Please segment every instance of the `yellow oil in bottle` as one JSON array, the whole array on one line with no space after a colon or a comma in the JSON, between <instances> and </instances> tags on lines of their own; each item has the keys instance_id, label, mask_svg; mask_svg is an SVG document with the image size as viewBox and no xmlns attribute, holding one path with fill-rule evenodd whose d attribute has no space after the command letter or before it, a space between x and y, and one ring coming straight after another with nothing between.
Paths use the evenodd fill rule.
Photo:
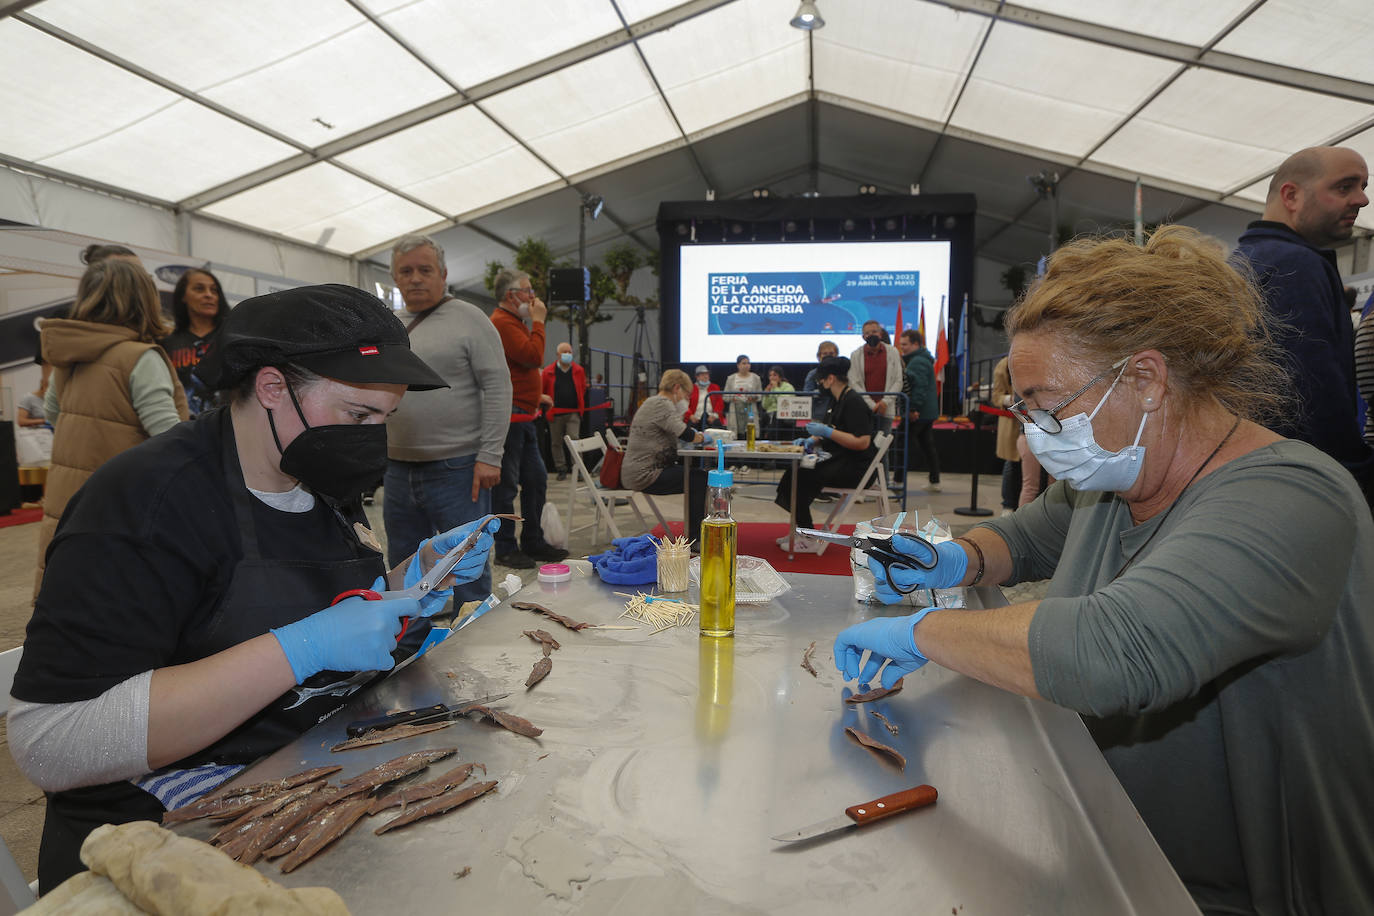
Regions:
<instances>
[{"instance_id":1,"label":"yellow oil in bottle","mask_svg":"<svg viewBox=\"0 0 1374 916\"><path fill-rule=\"evenodd\" d=\"M756 441L756 422L751 415L746 427L746 448L751 451L754 450Z\"/></svg>"},{"instance_id":2,"label":"yellow oil in bottle","mask_svg":"<svg viewBox=\"0 0 1374 916\"><path fill-rule=\"evenodd\" d=\"M736 523L731 519L719 520L709 518L703 521L701 529L700 580L700 626L702 635L716 637L732 636L734 631L735 605Z\"/></svg>"}]
</instances>

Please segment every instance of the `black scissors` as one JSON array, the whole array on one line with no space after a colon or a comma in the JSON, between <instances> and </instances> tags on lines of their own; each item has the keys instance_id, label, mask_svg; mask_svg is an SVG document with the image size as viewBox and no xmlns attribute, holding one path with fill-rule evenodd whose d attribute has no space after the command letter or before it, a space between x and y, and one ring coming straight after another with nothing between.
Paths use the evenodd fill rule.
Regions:
<instances>
[{"instance_id":1,"label":"black scissors","mask_svg":"<svg viewBox=\"0 0 1374 916\"><path fill-rule=\"evenodd\" d=\"M888 582L897 593L905 595L925 586L914 585L907 587L899 586L891 574L892 570L927 571L934 569L938 561L934 544L913 532L902 532L902 536L916 541L929 551L930 557L929 561L900 552L896 549L890 536L848 535L819 529L797 528L798 533L833 543L845 545L861 550L867 555L878 560L882 566Z\"/></svg>"}]
</instances>

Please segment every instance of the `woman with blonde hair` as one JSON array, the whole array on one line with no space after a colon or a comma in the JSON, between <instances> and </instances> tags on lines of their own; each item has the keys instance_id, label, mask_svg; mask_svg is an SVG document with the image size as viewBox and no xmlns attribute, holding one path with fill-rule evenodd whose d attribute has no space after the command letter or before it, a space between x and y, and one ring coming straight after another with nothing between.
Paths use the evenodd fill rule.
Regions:
<instances>
[{"instance_id":1,"label":"woman with blonde hair","mask_svg":"<svg viewBox=\"0 0 1374 916\"><path fill-rule=\"evenodd\" d=\"M893 574L897 585L936 588L1052 579L1045 599L990 610L923 609L915 615L869 620L840 632L833 653L846 677L867 681L886 661L885 686L929 660L1015 693L1046 699L1080 713L1113 771L1204 913L1374 913L1374 617L1374 520L1351 473L1308 443L1282 438L1260 423L1292 408L1266 326L1266 309L1253 283L1228 265L1219 246L1193 230L1169 225L1140 247L1123 240L1082 241L1058 250L1027 297L1007 313L1011 377L1028 447L1057 480L1029 505L930 550L900 535L894 545L934 563L927 572ZM878 571L879 591L895 602L888 578Z\"/></svg>"},{"instance_id":2,"label":"woman with blonde hair","mask_svg":"<svg viewBox=\"0 0 1374 916\"><path fill-rule=\"evenodd\" d=\"M152 278L136 261L112 256L89 265L79 282L76 301L67 318L50 318L43 323L40 333L43 358L53 366L52 381L45 396L44 413L54 428L52 459L43 500L44 516L39 540L38 579L41 583L46 551L69 500L97 468L112 457L188 418L185 395L167 356L155 341L169 333Z\"/></svg>"},{"instance_id":3,"label":"woman with blonde hair","mask_svg":"<svg viewBox=\"0 0 1374 916\"><path fill-rule=\"evenodd\" d=\"M702 434L688 426L683 419L688 410L687 402L694 383L681 369L668 369L662 374L657 394L645 400L636 411L630 429L621 476L622 483L626 488L655 495L682 493L685 475L690 474L691 491L701 496L690 506L690 516L686 521L686 537L699 543L700 527L704 514L706 491L706 472L700 468L686 468L677 458L677 447L702 441Z\"/></svg>"}]
</instances>

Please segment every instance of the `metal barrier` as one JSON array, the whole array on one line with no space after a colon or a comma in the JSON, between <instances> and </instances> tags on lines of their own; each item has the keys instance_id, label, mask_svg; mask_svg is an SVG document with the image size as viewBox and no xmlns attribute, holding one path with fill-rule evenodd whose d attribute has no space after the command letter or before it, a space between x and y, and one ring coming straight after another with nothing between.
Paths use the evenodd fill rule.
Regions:
<instances>
[{"instance_id":1,"label":"metal barrier","mask_svg":"<svg viewBox=\"0 0 1374 916\"><path fill-rule=\"evenodd\" d=\"M589 388L601 388L611 403L606 425L616 425L618 421L628 422L644 399L656 393L662 366L657 360L593 347L590 351L592 365L587 367Z\"/></svg>"}]
</instances>

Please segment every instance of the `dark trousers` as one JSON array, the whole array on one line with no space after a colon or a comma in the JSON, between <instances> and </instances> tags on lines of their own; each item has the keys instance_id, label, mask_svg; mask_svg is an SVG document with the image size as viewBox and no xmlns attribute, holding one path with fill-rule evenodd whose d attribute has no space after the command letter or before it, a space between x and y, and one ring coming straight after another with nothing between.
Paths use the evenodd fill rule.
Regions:
<instances>
[{"instance_id":1,"label":"dark trousers","mask_svg":"<svg viewBox=\"0 0 1374 916\"><path fill-rule=\"evenodd\" d=\"M384 480L383 516L388 548L389 565L394 567L416 550L421 540L477 519L491 511L492 495L489 489L481 489L475 502L471 497L476 455L425 462L389 461ZM492 592L491 572L488 566L475 581L454 586L454 600L458 606L469 600L483 600Z\"/></svg>"},{"instance_id":2,"label":"dark trousers","mask_svg":"<svg viewBox=\"0 0 1374 916\"><path fill-rule=\"evenodd\" d=\"M824 487L850 488L858 484L867 466L868 461L847 461L833 457L829 460L818 463L815 468L798 468L796 518L799 527L814 527L810 506ZM779 483L775 503L785 509L790 509L788 502L790 498L792 468L787 468Z\"/></svg>"},{"instance_id":3,"label":"dark trousers","mask_svg":"<svg viewBox=\"0 0 1374 916\"><path fill-rule=\"evenodd\" d=\"M509 426L505 442L500 483L493 490L493 512L499 514L513 514L517 492L520 500L520 514L523 518L519 546L525 552L547 548L541 529L541 516L546 499L547 473L540 454L535 424L530 421L512 422ZM514 552L517 547L514 522L502 519L500 529L495 537L495 552L498 556Z\"/></svg>"},{"instance_id":4,"label":"dark trousers","mask_svg":"<svg viewBox=\"0 0 1374 916\"><path fill-rule=\"evenodd\" d=\"M938 484L940 480L940 472L939 457L933 441L933 420L915 420L910 422L908 432L908 447L913 450L908 455L907 468L913 468L914 464L911 459L915 449L919 449L925 457L927 464L929 482Z\"/></svg>"},{"instance_id":5,"label":"dark trousers","mask_svg":"<svg viewBox=\"0 0 1374 916\"><path fill-rule=\"evenodd\" d=\"M686 534L689 539L700 545L700 528L704 517L707 492L707 471L701 468L692 468L689 473L691 494L695 497L689 507L689 515L686 521ZM671 465L661 469L658 477L649 485L641 491L651 495L667 495L683 493L683 475L685 470L682 465Z\"/></svg>"},{"instance_id":6,"label":"dark trousers","mask_svg":"<svg viewBox=\"0 0 1374 916\"><path fill-rule=\"evenodd\" d=\"M1019 461L1005 460L1002 473L1001 499L1003 508L1014 510L1018 507L1022 481L1021 474L1021 466Z\"/></svg>"}]
</instances>

